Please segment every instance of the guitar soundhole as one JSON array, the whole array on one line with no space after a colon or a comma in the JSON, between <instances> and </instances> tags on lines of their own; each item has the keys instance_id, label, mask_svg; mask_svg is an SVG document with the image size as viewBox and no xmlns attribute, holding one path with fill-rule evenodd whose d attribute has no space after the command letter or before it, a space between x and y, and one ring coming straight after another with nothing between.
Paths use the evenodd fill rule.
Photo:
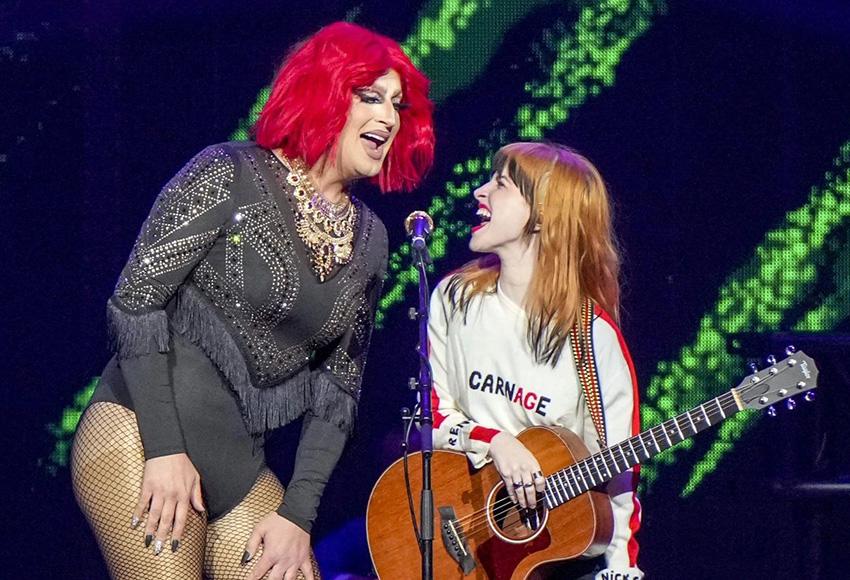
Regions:
<instances>
[{"instance_id":1,"label":"guitar soundhole","mask_svg":"<svg viewBox=\"0 0 850 580\"><path fill-rule=\"evenodd\" d=\"M522 509L518 504L513 503L507 493L503 483L499 483L490 493L487 507L488 523L494 533L504 540L511 543L524 543L536 538L545 527L548 517L548 512L542 501L538 501L535 508Z\"/></svg>"}]
</instances>

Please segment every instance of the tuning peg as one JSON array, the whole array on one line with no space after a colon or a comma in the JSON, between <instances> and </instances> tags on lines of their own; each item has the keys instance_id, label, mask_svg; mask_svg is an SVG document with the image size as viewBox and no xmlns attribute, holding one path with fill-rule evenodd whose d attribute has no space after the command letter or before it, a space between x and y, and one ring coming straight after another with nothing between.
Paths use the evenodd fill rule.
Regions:
<instances>
[{"instance_id":1,"label":"tuning peg","mask_svg":"<svg viewBox=\"0 0 850 580\"><path fill-rule=\"evenodd\" d=\"M790 398L786 400L786 407L789 411L793 411L796 407L796 401L792 398Z\"/></svg>"},{"instance_id":2,"label":"tuning peg","mask_svg":"<svg viewBox=\"0 0 850 580\"><path fill-rule=\"evenodd\" d=\"M753 374L757 373L759 369L757 365L754 361L749 361L748 366L750 370Z\"/></svg>"},{"instance_id":3,"label":"tuning peg","mask_svg":"<svg viewBox=\"0 0 850 580\"><path fill-rule=\"evenodd\" d=\"M776 363L776 357L772 354L771 354L766 357L767 364L770 365L775 365Z\"/></svg>"},{"instance_id":4,"label":"tuning peg","mask_svg":"<svg viewBox=\"0 0 850 580\"><path fill-rule=\"evenodd\" d=\"M794 345L787 345L785 349L785 353L788 357L789 356L796 352L796 349Z\"/></svg>"},{"instance_id":5,"label":"tuning peg","mask_svg":"<svg viewBox=\"0 0 850 580\"><path fill-rule=\"evenodd\" d=\"M775 417L777 416L777 412L776 408L772 405L770 406L769 406L767 410L767 414L771 417Z\"/></svg>"},{"instance_id":6,"label":"tuning peg","mask_svg":"<svg viewBox=\"0 0 850 580\"><path fill-rule=\"evenodd\" d=\"M816 396L815 392L812 390L807 392L806 392L804 396L804 400L807 402L811 402L815 400Z\"/></svg>"}]
</instances>

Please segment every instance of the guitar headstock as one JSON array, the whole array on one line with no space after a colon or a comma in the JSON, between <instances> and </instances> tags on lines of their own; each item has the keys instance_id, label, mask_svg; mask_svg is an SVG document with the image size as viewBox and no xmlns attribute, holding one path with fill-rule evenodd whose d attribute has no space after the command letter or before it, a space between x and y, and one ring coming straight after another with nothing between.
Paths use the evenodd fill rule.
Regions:
<instances>
[{"instance_id":1,"label":"guitar headstock","mask_svg":"<svg viewBox=\"0 0 850 580\"><path fill-rule=\"evenodd\" d=\"M783 400L809 391L817 387L818 370L814 360L803 352L799 351L790 354L783 360L776 362L769 358L771 364L766 368L753 373L745 378L734 390L744 407L751 409L762 409Z\"/></svg>"}]
</instances>

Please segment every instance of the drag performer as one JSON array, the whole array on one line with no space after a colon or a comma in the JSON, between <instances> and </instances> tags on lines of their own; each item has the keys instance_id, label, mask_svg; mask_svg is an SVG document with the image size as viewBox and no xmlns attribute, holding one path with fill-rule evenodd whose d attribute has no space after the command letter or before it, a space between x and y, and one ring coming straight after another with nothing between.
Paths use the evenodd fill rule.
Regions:
<instances>
[{"instance_id":1,"label":"drag performer","mask_svg":"<svg viewBox=\"0 0 850 580\"><path fill-rule=\"evenodd\" d=\"M581 437L592 453L600 449L599 441L619 442L639 431L638 398L632 364L617 323L619 301L619 257L613 238L608 196L601 176L588 160L564 146L539 143L513 143L502 148L494 156L492 178L474 192L481 223L472 229L470 249L486 254L442 280L432 295L429 332L436 447L465 452L476 469L492 460L510 495L521 507L532 506L546 485L537 460L515 436L523 429L540 425L565 427ZM634 536L640 522L640 508L635 492L637 475L629 469L606 485L614 513L614 532L607 550L559 565L558 579L642 578L636 563L638 548ZM570 333L579 323L583 309L590 313L587 318L601 400L600 412L595 420L585 400L573 356Z\"/></svg>"},{"instance_id":2,"label":"drag performer","mask_svg":"<svg viewBox=\"0 0 850 580\"><path fill-rule=\"evenodd\" d=\"M109 328L117 354L108 364L76 434L72 462L73 488L114 578L165 579L319 578L310 553L310 533L323 489L352 430L373 321L387 262L387 233L380 219L350 191L355 180L370 179L384 191L409 190L418 184L433 160L434 135L427 81L394 41L352 24L336 22L294 47L279 71L255 129L256 142L218 144L201 151L164 187L145 223L108 304ZM263 446L267 432L304 416L293 475L286 490L266 465Z\"/></svg>"}]
</instances>

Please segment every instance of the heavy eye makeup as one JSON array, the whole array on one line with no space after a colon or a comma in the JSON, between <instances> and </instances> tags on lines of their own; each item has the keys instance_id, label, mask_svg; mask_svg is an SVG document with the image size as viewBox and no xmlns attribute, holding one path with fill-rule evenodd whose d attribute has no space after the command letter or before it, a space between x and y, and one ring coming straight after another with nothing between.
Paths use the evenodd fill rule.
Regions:
<instances>
[{"instance_id":1,"label":"heavy eye makeup","mask_svg":"<svg viewBox=\"0 0 850 580\"><path fill-rule=\"evenodd\" d=\"M355 90L355 93L362 102L368 104L382 104L384 101L384 96L378 92L374 90L366 88ZM392 103L395 110L398 112L409 108L411 104L398 100L394 100Z\"/></svg>"}]
</instances>

